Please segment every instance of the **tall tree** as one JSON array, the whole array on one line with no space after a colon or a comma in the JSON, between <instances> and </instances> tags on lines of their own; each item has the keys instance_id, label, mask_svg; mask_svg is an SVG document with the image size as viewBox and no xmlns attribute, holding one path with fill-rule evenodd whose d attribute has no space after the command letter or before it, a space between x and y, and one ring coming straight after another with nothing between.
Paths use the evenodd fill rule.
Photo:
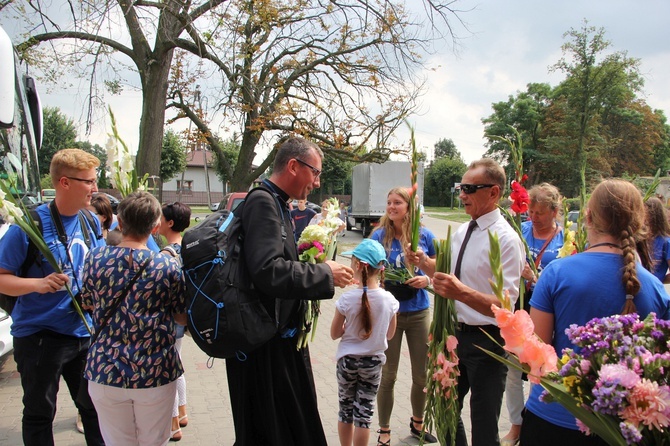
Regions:
<instances>
[{"instance_id":1,"label":"tall tree","mask_svg":"<svg viewBox=\"0 0 670 446\"><path fill-rule=\"evenodd\" d=\"M445 138L439 140L434 146L434 156L436 160L441 158L456 159L461 159L461 155L452 139L443 139Z\"/></svg>"},{"instance_id":2,"label":"tall tree","mask_svg":"<svg viewBox=\"0 0 670 446\"><path fill-rule=\"evenodd\" d=\"M451 0L423 0L427 14L423 18L410 15L402 3L388 0L365 0L353 3L321 2L310 0L287 2L279 0L212 0L196 2L177 0L158 2L124 0L74 3L64 17L59 4L28 2L29 8L21 2L9 4L26 30L26 41L18 47L21 51L44 49L41 55L28 54L32 61L41 62L47 76L56 76L66 56L87 62L92 85L112 52L126 56L139 76L142 94L142 108L137 166L140 173L158 174L170 72L175 49L181 49L196 59L204 60L220 79L212 80L221 86L215 101L230 125L240 125L241 148L236 165L226 167L234 189L242 190L271 164L274 151L255 169L251 169L256 147L266 131L302 134L314 139L334 156L351 157L351 148L366 144L374 149L362 158L385 159L391 151L388 140L393 131L413 109L421 82L410 83L416 76L415 69L422 66L421 56L440 35L441 23L451 32L447 18L454 14ZM205 122L199 119L183 90L170 93L170 104L194 122L216 151L217 143ZM37 45L60 39L74 39L77 45ZM43 53L64 49L65 53L56 53L61 63L56 64ZM121 83L117 77L105 84L117 91Z\"/></svg>"},{"instance_id":3,"label":"tall tree","mask_svg":"<svg viewBox=\"0 0 670 446\"><path fill-rule=\"evenodd\" d=\"M572 162L573 176L577 175L583 165L588 165L587 178L595 173L592 163L587 164L588 155L602 148L603 139L598 137L601 123L619 104L631 101L644 84L639 72L639 60L627 56L625 52L615 52L607 55L603 53L612 45L605 37L604 28L595 29L585 20L580 30L571 29L564 36L570 39L562 47L564 55L552 69L566 73L566 79L557 87L556 96L565 97L568 111L564 124L576 130L570 133L576 147L575 157Z\"/></svg>"},{"instance_id":4,"label":"tall tree","mask_svg":"<svg viewBox=\"0 0 670 446\"><path fill-rule=\"evenodd\" d=\"M186 168L186 153L184 144L179 135L175 132L169 129L164 136L162 147L160 171L160 179L164 182L169 181Z\"/></svg>"},{"instance_id":5,"label":"tall tree","mask_svg":"<svg viewBox=\"0 0 670 446\"><path fill-rule=\"evenodd\" d=\"M434 161L426 172L424 184L424 201L426 205L435 206L447 206L451 205L452 194L451 191L455 184L460 181L467 168L467 166L459 156L454 158L443 157Z\"/></svg>"},{"instance_id":6,"label":"tall tree","mask_svg":"<svg viewBox=\"0 0 670 446\"><path fill-rule=\"evenodd\" d=\"M39 171L41 176L48 175L51 160L56 152L62 149L74 147L77 135L76 128L72 119L63 114L59 108L53 107L45 107L43 110L43 143L38 153Z\"/></svg>"},{"instance_id":7,"label":"tall tree","mask_svg":"<svg viewBox=\"0 0 670 446\"><path fill-rule=\"evenodd\" d=\"M523 164L532 184L541 180L536 161L542 160L542 155L539 151L541 144L540 135L547 108L551 103L552 89L549 84L541 83L528 83L526 91L520 92L515 96L510 95L507 101L495 103L492 106L494 113L481 121L485 124L485 135L488 139L486 155L495 158L504 165L508 165L507 172L509 178L514 178L514 167L509 165L510 149L509 145L494 137L502 137L512 140L516 138L513 128L517 130L522 137L523 149Z\"/></svg>"}]
</instances>

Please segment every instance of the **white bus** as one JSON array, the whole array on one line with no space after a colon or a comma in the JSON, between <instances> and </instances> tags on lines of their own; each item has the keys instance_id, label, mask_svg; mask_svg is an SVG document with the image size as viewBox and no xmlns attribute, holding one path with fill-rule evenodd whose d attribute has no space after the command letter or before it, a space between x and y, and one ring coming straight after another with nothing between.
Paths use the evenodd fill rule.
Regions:
<instances>
[{"instance_id":1,"label":"white bus","mask_svg":"<svg viewBox=\"0 0 670 446\"><path fill-rule=\"evenodd\" d=\"M40 101L34 79L27 74L27 66L20 62L9 37L1 27L0 29L0 178L8 178L8 172L18 172L16 179L12 174L12 179L16 196L21 198L25 204L30 205L39 202L40 182L37 153L42 141L42 113ZM12 159L20 161L20 170L10 164ZM11 152L15 157L8 156Z\"/></svg>"}]
</instances>

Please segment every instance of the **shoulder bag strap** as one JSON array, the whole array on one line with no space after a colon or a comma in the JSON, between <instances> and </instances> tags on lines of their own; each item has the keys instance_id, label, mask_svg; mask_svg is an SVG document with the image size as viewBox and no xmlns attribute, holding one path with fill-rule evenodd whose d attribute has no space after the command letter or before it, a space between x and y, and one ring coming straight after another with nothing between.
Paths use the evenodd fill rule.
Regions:
<instances>
[{"instance_id":1,"label":"shoulder bag strap","mask_svg":"<svg viewBox=\"0 0 670 446\"><path fill-rule=\"evenodd\" d=\"M109 323L113 314L114 314L120 305L125 299L134 284L141 275L153 258L149 258L141 265L137 272L124 288L120 296L109 308L97 329L91 340L91 345L96 340L99 334ZM131 263L132 261L132 251L131 253Z\"/></svg>"},{"instance_id":2,"label":"shoulder bag strap","mask_svg":"<svg viewBox=\"0 0 670 446\"><path fill-rule=\"evenodd\" d=\"M535 260L535 265L538 269L541 262L541 259L549 243L555 238L559 231L560 231L561 227L557 225L557 227L555 231L551 237L547 239L538 254Z\"/></svg>"}]
</instances>

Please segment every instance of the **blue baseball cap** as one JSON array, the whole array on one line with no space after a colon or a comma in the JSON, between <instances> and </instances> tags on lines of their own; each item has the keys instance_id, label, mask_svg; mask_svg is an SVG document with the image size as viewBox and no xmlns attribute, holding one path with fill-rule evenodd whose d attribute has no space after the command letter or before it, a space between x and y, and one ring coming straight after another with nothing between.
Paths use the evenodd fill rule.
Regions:
<instances>
[{"instance_id":1,"label":"blue baseball cap","mask_svg":"<svg viewBox=\"0 0 670 446\"><path fill-rule=\"evenodd\" d=\"M361 261L375 268L377 268L381 262L388 263L386 256L387 256L385 249L380 243L375 240L369 239L365 239L352 251L343 252L341 255L346 256L350 256L352 255Z\"/></svg>"}]
</instances>

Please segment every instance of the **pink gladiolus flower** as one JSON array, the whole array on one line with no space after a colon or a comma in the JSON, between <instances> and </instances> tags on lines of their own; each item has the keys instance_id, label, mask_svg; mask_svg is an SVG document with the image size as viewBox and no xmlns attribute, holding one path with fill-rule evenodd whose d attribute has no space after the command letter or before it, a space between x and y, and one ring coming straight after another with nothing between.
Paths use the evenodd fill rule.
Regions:
<instances>
[{"instance_id":1,"label":"pink gladiolus flower","mask_svg":"<svg viewBox=\"0 0 670 446\"><path fill-rule=\"evenodd\" d=\"M446 347L449 352L454 352L457 347L458 343L458 341L455 336L451 335L447 337L446 343Z\"/></svg>"},{"instance_id":2,"label":"pink gladiolus flower","mask_svg":"<svg viewBox=\"0 0 670 446\"><path fill-rule=\"evenodd\" d=\"M525 310L520 310L513 313L511 311L492 305L492 310L501 332L501 335L505 341L504 349L518 355L521 353L525 343L529 340L535 338L534 333L534 327L529 315Z\"/></svg>"},{"instance_id":3,"label":"pink gladiolus flower","mask_svg":"<svg viewBox=\"0 0 670 446\"><path fill-rule=\"evenodd\" d=\"M667 386L661 386L647 379L643 379L632 389L628 399L630 405L625 408L621 414L624 419L637 427L641 423L652 429L662 430L670 425L670 391Z\"/></svg>"},{"instance_id":4,"label":"pink gladiolus flower","mask_svg":"<svg viewBox=\"0 0 670 446\"><path fill-rule=\"evenodd\" d=\"M540 384L540 377L544 376L549 373L558 371L557 364L558 358L553 346L546 344L537 338L532 338L527 340L523 347L521 352L518 356L520 362L530 365L530 370L528 374L528 380L535 384Z\"/></svg>"}]
</instances>

